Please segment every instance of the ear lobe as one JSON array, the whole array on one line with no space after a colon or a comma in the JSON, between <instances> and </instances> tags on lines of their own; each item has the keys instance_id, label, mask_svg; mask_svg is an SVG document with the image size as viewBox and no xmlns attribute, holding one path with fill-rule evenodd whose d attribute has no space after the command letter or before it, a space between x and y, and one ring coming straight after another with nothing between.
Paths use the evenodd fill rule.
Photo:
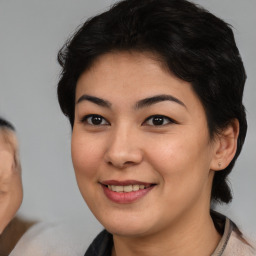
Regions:
<instances>
[{"instance_id":1,"label":"ear lobe","mask_svg":"<svg viewBox=\"0 0 256 256\"><path fill-rule=\"evenodd\" d=\"M227 167L234 157L236 153L237 147L237 141L239 133L239 123L237 119L233 119L218 135L216 135L214 146L214 154L211 165L211 170L217 171L225 169Z\"/></svg>"}]
</instances>

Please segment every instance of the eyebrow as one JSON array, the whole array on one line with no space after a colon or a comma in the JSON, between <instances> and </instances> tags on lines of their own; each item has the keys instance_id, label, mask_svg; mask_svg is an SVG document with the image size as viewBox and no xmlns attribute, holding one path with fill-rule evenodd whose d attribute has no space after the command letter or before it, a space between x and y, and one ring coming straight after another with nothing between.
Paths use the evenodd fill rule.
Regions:
<instances>
[{"instance_id":1,"label":"eyebrow","mask_svg":"<svg viewBox=\"0 0 256 256\"><path fill-rule=\"evenodd\" d=\"M76 104L77 104L83 101L88 101L98 105L104 107L110 108L112 104L109 101L105 100L102 99L97 97L84 94L85 95L83 95L77 100Z\"/></svg>"},{"instance_id":2,"label":"eyebrow","mask_svg":"<svg viewBox=\"0 0 256 256\"><path fill-rule=\"evenodd\" d=\"M139 109L141 108L148 107L154 104L165 101L169 101L177 103L186 108L186 106L182 101L171 95L168 95L164 94L162 95L158 95L146 98L138 101L135 106L135 109ZM112 104L108 101L97 97L84 94L77 100L76 104L78 104L83 101L88 101L100 106L108 108L111 108Z\"/></svg>"},{"instance_id":3,"label":"eyebrow","mask_svg":"<svg viewBox=\"0 0 256 256\"><path fill-rule=\"evenodd\" d=\"M135 108L138 109L145 107L147 107L157 103L165 101L169 101L177 103L186 108L187 108L185 104L182 101L171 95L168 95L164 94L162 95L158 95L146 98L141 100L137 102Z\"/></svg>"}]
</instances>

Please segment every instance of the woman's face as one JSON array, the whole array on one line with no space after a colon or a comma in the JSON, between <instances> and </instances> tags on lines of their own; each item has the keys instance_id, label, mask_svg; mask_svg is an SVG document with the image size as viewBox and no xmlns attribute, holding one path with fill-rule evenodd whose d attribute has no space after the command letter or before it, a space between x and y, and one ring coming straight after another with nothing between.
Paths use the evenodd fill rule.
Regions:
<instances>
[{"instance_id":1,"label":"woman's face","mask_svg":"<svg viewBox=\"0 0 256 256\"><path fill-rule=\"evenodd\" d=\"M0 235L5 228L15 215L21 204L23 196L21 177L21 172L17 153L18 147L18 143L15 134L11 131L7 129L0 129Z\"/></svg>"},{"instance_id":2,"label":"woman's face","mask_svg":"<svg viewBox=\"0 0 256 256\"><path fill-rule=\"evenodd\" d=\"M209 212L210 196L213 173L210 169L214 159L214 142L210 141L205 113L203 106L189 83L181 80L167 72L161 64L146 54L132 53L109 53L99 58L95 63L92 68L82 74L78 80L76 92L75 117L72 138L72 158L78 184L83 197L93 213L106 229L114 234L129 236L138 236L150 234L171 228L186 220Z\"/></svg>"}]
</instances>

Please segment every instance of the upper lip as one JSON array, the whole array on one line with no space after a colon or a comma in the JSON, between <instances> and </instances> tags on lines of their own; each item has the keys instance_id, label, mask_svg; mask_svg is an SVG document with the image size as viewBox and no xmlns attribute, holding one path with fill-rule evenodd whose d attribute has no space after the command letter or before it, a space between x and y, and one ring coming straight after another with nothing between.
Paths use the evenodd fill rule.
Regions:
<instances>
[{"instance_id":1,"label":"upper lip","mask_svg":"<svg viewBox=\"0 0 256 256\"><path fill-rule=\"evenodd\" d=\"M119 186L136 185L143 185L148 186L154 184L152 183L145 182L134 180L126 180L122 181L114 180L106 180L99 182L104 185L114 185Z\"/></svg>"}]
</instances>

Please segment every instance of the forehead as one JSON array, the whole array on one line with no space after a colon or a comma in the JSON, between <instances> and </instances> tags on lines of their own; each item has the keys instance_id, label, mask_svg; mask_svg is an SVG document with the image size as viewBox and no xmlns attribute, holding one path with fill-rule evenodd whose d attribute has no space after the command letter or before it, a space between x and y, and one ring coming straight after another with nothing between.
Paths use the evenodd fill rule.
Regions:
<instances>
[{"instance_id":1,"label":"forehead","mask_svg":"<svg viewBox=\"0 0 256 256\"><path fill-rule=\"evenodd\" d=\"M195 104L202 105L200 100L190 83L179 78L167 69L160 57L152 53L126 52L116 52L105 54L96 59L91 68L82 73L78 80L76 90L76 101L84 94L112 100L124 98L127 103L129 100L134 101L160 94L169 94L183 101L186 101L186 105L194 106Z\"/></svg>"},{"instance_id":2,"label":"forehead","mask_svg":"<svg viewBox=\"0 0 256 256\"><path fill-rule=\"evenodd\" d=\"M94 91L98 89L107 91L110 90L114 92L120 91L124 92L125 90L129 91L132 89L135 95L135 88L137 93L147 87L147 89L159 89L164 80L172 78L178 82L179 79L166 70L163 64L158 57L150 53L128 52L114 52L105 54L97 58L89 69L82 73L78 80L76 93L81 90ZM184 81L180 80L179 83L187 83ZM175 85L174 80L172 85Z\"/></svg>"}]
</instances>

